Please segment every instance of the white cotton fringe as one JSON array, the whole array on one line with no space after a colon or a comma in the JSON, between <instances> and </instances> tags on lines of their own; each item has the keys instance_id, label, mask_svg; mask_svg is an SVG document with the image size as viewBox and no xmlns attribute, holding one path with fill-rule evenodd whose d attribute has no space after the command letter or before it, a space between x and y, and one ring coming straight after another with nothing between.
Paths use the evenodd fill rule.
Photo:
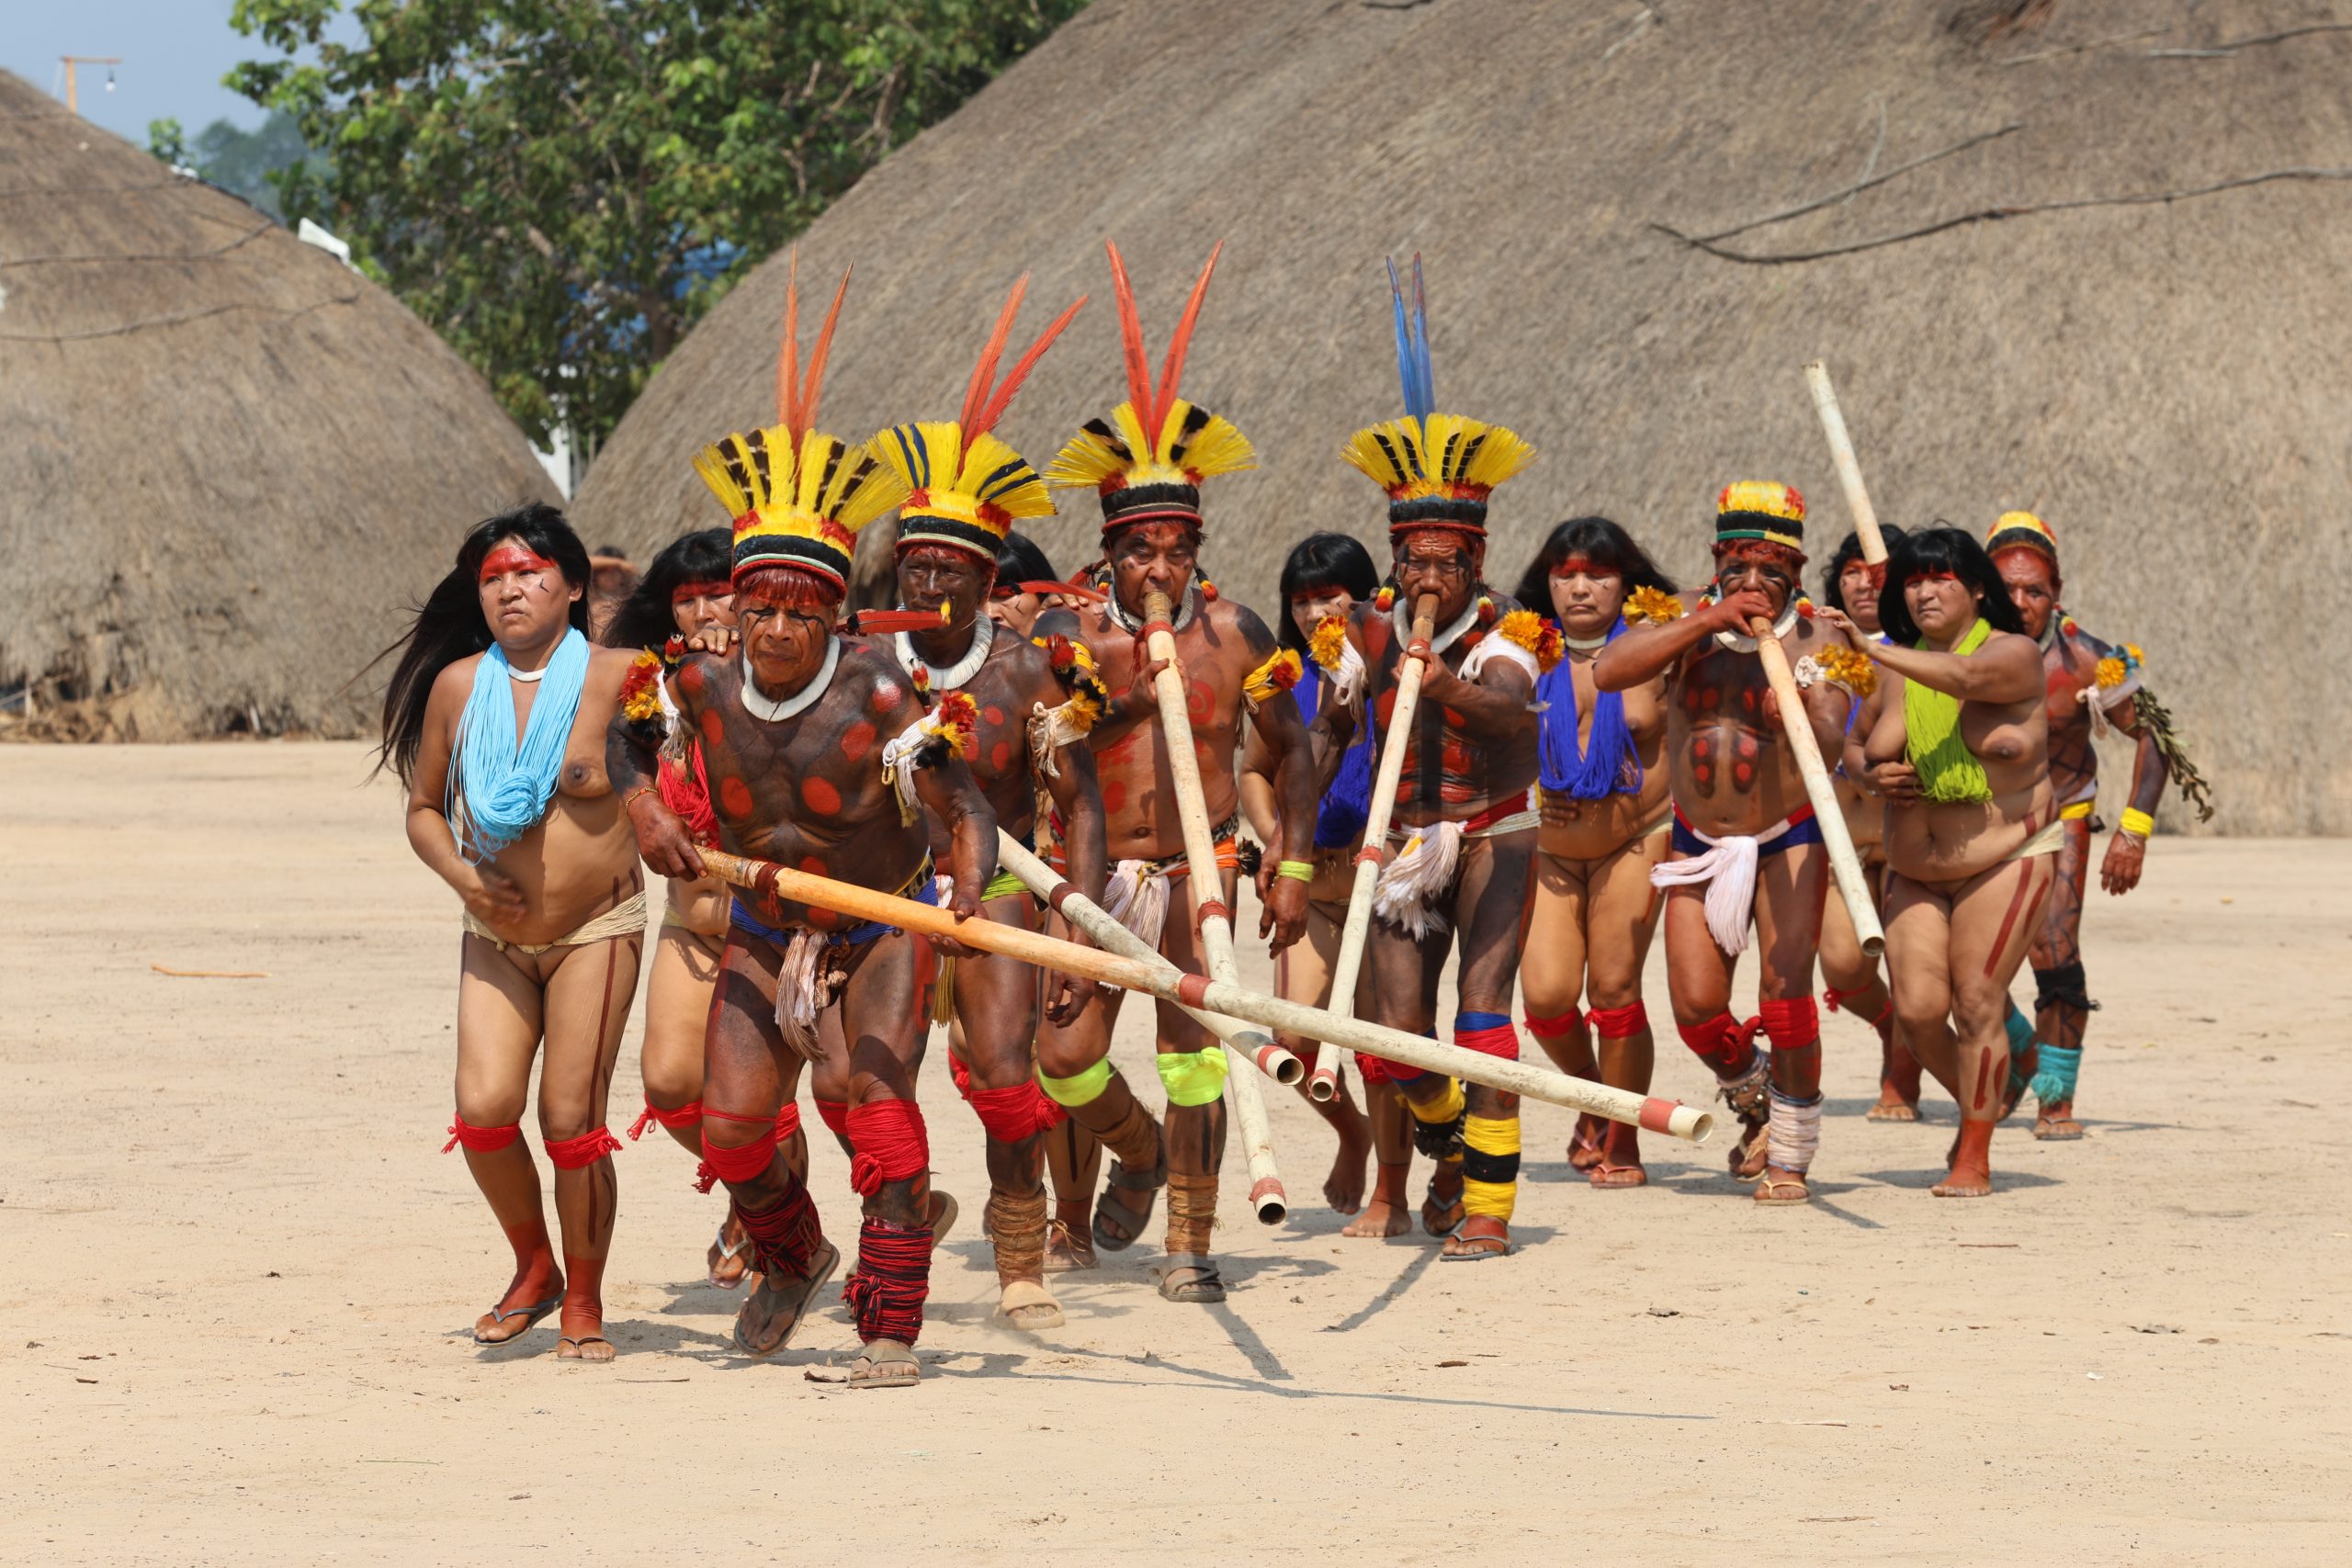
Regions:
<instances>
[{"instance_id":1,"label":"white cotton fringe","mask_svg":"<svg viewBox=\"0 0 2352 1568\"><path fill-rule=\"evenodd\" d=\"M1065 746L1084 741L1088 731L1071 716L1072 704L1068 703L1050 708L1040 701L1035 705L1027 727L1032 767L1044 777L1058 777L1057 752Z\"/></svg>"},{"instance_id":2,"label":"white cotton fringe","mask_svg":"<svg viewBox=\"0 0 2352 1568\"><path fill-rule=\"evenodd\" d=\"M1447 928L1446 916L1430 907L1452 885L1458 871L1463 831L1461 823L1447 821L1415 829L1403 849L1383 867L1373 897L1374 914L1416 939Z\"/></svg>"},{"instance_id":3,"label":"white cotton fringe","mask_svg":"<svg viewBox=\"0 0 2352 1568\"><path fill-rule=\"evenodd\" d=\"M1649 875L1654 886L1663 887L1708 883L1704 906L1708 928L1717 946L1727 955L1737 956L1749 943L1760 841L1754 837L1733 835L1721 838L1702 855L1655 865Z\"/></svg>"},{"instance_id":4,"label":"white cotton fringe","mask_svg":"<svg viewBox=\"0 0 2352 1568\"><path fill-rule=\"evenodd\" d=\"M823 934L808 930L797 930L785 949L777 980L775 1017L786 1045L811 1063L822 1058L816 1028L819 1017L831 1001L830 987L820 976L819 966L828 941Z\"/></svg>"},{"instance_id":5,"label":"white cotton fringe","mask_svg":"<svg viewBox=\"0 0 2352 1568\"><path fill-rule=\"evenodd\" d=\"M1170 897L1169 880L1154 872L1141 860L1124 860L1114 863L1106 880L1103 902L1104 911L1153 950L1158 950L1165 922Z\"/></svg>"},{"instance_id":6,"label":"white cotton fringe","mask_svg":"<svg viewBox=\"0 0 2352 1568\"><path fill-rule=\"evenodd\" d=\"M1806 1102L1786 1099L1775 1089L1770 1093L1770 1161L1781 1168L1802 1174L1807 1171L1818 1147L1823 1103L1820 1095Z\"/></svg>"},{"instance_id":7,"label":"white cotton fringe","mask_svg":"<svg viewBox=\"0 0 2352 1568\"><path fill-rule=\"evenodd\" d=\"M1343 641L1338 671L1325 671L1324 677L1329 685L1329 699L1343 707L1352 708L1362 686L1365 670L1363 658L1352 645Z\"/></svg>"},{"instance_id":8,"label":"white cotton fringe","mask_svg":"<svg viewBox=\"0 0 2352 1568\"><path fill-rule=\"evenodd\" d=\"M655 689L663 715L663 739L658 750L660 755L667 757L683 771L690 771L688 754L691 737L689 727L685 725L667 686L668 675L666 671L655 682Z\"/></svg>"},{"instance_id":9,"label":"white cotton fringe","mask_svg":"<svg viewBox=\"0 0 2352 1568\"><path fill-rule=\"evenodd\" d=\"M936 731L927 727L927 715L910 723L898 736L885 744L881 756L882 773L894 787L903 824L912 824L921 810L915 786L913 757L935 739Z\"/></svg>"},{"instance_id":10,"label":"white cotton fringe","mask_svg":"<svg viewBox=\"0 0 2352 1568\"><path fill-rule=\"evenodd\" d=\"M1539 663L1532 652L1498 634L1491 633L1479 640L1465 657L1457 677L1465 682L1476 682L1480 672L1492 659L1499 658L1521 667L1532 682L1540 680L1542 672Z\"/></svg>"}]
</instances>

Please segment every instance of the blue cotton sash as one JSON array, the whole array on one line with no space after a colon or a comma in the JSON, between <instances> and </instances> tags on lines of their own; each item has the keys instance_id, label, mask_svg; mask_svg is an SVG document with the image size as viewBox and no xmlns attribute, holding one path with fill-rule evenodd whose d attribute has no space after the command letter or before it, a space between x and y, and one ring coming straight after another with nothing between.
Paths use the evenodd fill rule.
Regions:
<instances>
[{"instance_id":1,"label":"blue cotton sash","mask_svg":"<svg viewBox=\"0 0 2352 1568\"><path fill-rule=\"evenodd\" d=\"M1338 772L1319 806L1313 844L1317 850L1351 845L1363 831L1367 818L1376 750L1368 711L1357 739L1343 755ZM1311 726L1319 708L1327 676L1319 667L1307 660L1304 676L1293 693L1305 722Z\"/></svg>"},{"instance_id":2,"label":"blue cotton sash","mask_svg":"<svg viewBox=\"0 0 2352 1568\"><path fill-rule=\"evenodd\" d=\"M477 864L505 849L542 820L553 793L580 705L590 661L589 643L578 627L569 629L547 663L519 744L516 737L511 667L503 649L493 644L481 660L459 722L444 809L463 858Z\"/></svg>"},{"instance_id":3,"label":"blue cotton sash","mask_svg":"<svg viewBox=\"0 0 2352 1568\"><path fill-rule=\"evenodd\" d=\"M1537 682L1537 699L1549 705L1542 717L1539 752L1541 783L1546 791L1582 799L1599 799L1614 793L1639 794L1645 775L1624 719L1623 694L1614 692L1598 693L1588 745L1580 753L1577 748L1579 714L1571 660L1565 658ZM1607 639L1613 641L1628 629L1621 616L1610 629Z\"/></svg>"}]
</instances>

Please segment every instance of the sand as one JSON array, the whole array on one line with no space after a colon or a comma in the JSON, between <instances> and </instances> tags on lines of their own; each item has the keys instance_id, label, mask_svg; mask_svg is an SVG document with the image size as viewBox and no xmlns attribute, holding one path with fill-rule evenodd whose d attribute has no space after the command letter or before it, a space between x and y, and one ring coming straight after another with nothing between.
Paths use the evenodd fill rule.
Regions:
<instances>
[{"instance_id":1,"label":"sand","mask_svg":"<svg viewBox=\"0 0 2352 1568\"><path fill-rule=\"evenodd\" d=\"M2085 1066L2086 1142L2038 1145L2016 1124L1996 1139L1996 1199L1932 1200L1951 1107L1910 1129L1865 1123L1877 1053L1860 1024L1827 1021L1828 1112L1811 1208L1759 1212L1708 1150L1652 1139L1646 1190L1598 1192L1565 1171L1567 1113L1532 1106L1514 1258L1450 1266L1426 1238L1348 1242L1318 1198L1329 1137L1291 1094L1270 1094L1295 1214L1261 1228L1229 1179L1220 1228L1232 1298L1216 1309L1164 1304L1145 1285L1148 1247L1060 1284L1069 1327L1039 1342L992 1323L993 1269L968 1222L938 1259L919 1389L863 1393L813 1385L802 1374L854 1342L838 1304L771 1363L739 1358L728 1339L736 1300L702 1283L702 1250L721 1209L691 1190L684 1152L652 1137L619 1158L623 1210L606 1292L614 1365L558 1363L551 1322L509 1349L477 1348L465 1331L506 1280L506 1251L458 1158L437 1154L450 1107L458 906L401 840L397 797L347 744L0 750L0 902L6 1002L1 1019L0 1560L23 1562L468 1562L1079 1561L1102 1555L1295 1562L1591 1559L1680 1562L2339 1562L2352 1498L2352 1222L2344 1126L2352 851L2345 842L2159 840L2139 893L2095 905L2086 943L2098 1014ZM941 1183L978 1209L980 1133L935 1066L925 1081ZM854 1231L843 1160L820 1149L815 1190L836 1235ZM1697 1100L1708 1079L1668 1038L1659 1089ZM610 1106L616 1130L638 1108L634 1027ZM156 965L266 972L263 979L171 978ZM1119 1055L1141 1066L1132 1007Z\"/></svg>"}]
</instances>

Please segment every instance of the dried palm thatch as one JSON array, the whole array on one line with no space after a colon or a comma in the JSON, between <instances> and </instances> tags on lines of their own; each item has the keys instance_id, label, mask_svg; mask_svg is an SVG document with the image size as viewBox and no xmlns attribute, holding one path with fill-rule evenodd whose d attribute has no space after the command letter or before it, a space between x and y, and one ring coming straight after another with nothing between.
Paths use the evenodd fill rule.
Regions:
<instances>
[{"instance_id":1,"label":"dried palm thatch","mask_svg":"<svg viewBox=\"0 0 2352 1568\"><path fill-rule=\"evenodd\" d=\"M175 739L239 730L355 735L368 728L374 693L345 684L395 634L401 610L444 571L465 526L519 499L553 496L543 469L478 376L387 293L232 197L175 173L142 151L80 119L18 78L0 73L0 558L7 568L0 611L0 735Z\"/></svg>"},{"instance_id":2,"label":"dried palm thatch","mask_svg":"<svg viewBox=\"0 0 2352 1568\"><path fill-rule=\"evenodd\" d=\"M2070 606L2093 631L2143 644L2233 832L2352 832L2352 730L2320 716L2352 711L2352 656L2335 604L2350 568L2352 315L2342 279L2352 240L2352 41L2289 4L2012 0L1927 6L1495 3L1458 0L1194 0L1179 28L1150 0L1100 0L956 114L884 163L803 238L804 259L821 271L857 262L828 412L848 433L948 412L989 305L1023 268L1041 303L1098 296L1040 369L1002 434L1037 457L1117 397L1119 358L1099 242L1113 236L1133 260L1147 320L1170 321L1211 239L1228 239L1185 388L1254 439L1263 466L1208 495L1210 560L1228 592L1263 605L1288 544L1316 527L1379 537L1382 498L1337 457L1351 429L1398 412L1383 254L1427 254L1440 406L1508 423L1538 444L1537 466L1498 498L1488 575L1511 581L1553 521L1593 510L1622 519L1688 579L1703 575L1710 498L1732 477L1785 478L1812 496L1816 562L1849 526L1799 367L1828 358L1883 519L1983 527L2007 506L2041 511L2064 539ZM580 502L591 529L641 549L710 513L685 460L697 443L763 416L785 277L781 259L749 277L679 349L605 448ZM1065 500L1062 519L1030 528L1066 570L1093 547L1091 506ZM2250 684L2249 643L2278 637L2296 650Z\"/></svg>"}]
</instances>

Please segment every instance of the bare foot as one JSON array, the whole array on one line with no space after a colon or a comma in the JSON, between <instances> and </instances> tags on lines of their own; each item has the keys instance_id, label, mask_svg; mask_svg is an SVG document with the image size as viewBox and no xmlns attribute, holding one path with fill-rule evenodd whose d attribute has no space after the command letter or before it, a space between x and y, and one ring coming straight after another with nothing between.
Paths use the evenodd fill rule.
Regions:
<instances>
[{"instance_id":1,"label":"bare foot","mask_svg":"<svg viewBox=\"0 0 2352 1568\"><path fill-rule=\"evenodd\" d=\"M500 1345L516 1338L558 1308L562 1301L566 1284L560 1273L552 1267L519 1270L494 1308L477 1319L472 1334L477 1344Z\"/></svg>"},{"instance_id":2,"label":"bare foot","mask_svg":"<svg viewBox=\"0 0 2352 1568\"><path fill-rule=\"evenodd\" d=\"M1469 1261L1508 1256L1512 1249L1507 1223L1492 1216L1482 1215L1468 1218L1455 1233L1445 1240L1442 1256L1446 1261Z\"/></svg>"},{"instance_id":3,"label":"bare foot","mask_svg":"<svg viewBox=\"0 0 2352 1568\"><path fill-rule=\"evenodd\" d=\"M1337 1213L1354 1215L1363 1205L1373 1149L1369 1119L1348 1106L1351 1114L1343 1120L1335 1118L1332 1122L1340 1141L1333 1165L1322 1190L1328 1205Z\"/></svg>"},{"instance_id":4,"label":"bare foot","mask_svg":"<svg viewBox=\"0 0 2352 1568\"><path fill-rule=\"evenodd\" d=\"M1606 1119L1587 1113L1579 1115L1567 1153L1567 1163L1573 1171L1589 1172L1602 1164L1605 1158L1604 1139L1608 1123Z\"/></svg>"},{"instance_id":5,"label":"bare foot","mask_svg":"<svg viewBox=\"0 0 2352 1568\"><path fill-rule=\"evenodd\" d=\"M1403 1205L1376 1196L1368 1201L1361 1212L1340 1233L1343 1236L1358 1238L1388 1238L1408 1234L1413 1225L1411 1216Z\"/></svg>"},{"instance_id":6,"label":"bare foot","mask_svg":"<svg viewBox=\"0 0 2352 1568\"><path fill-rule=\"evenodd\" d=\"M1989 1171L1989 1145L1993 1122L1963 1121L1947 1155L1948 1174L1945 1179L1933 1187L1930 1192L1939 1197L1982 1198L1993 1192Z\"/></svg>"},{"instance_id":7,"label":"bare foot","mask_svg":"<svg viewBox=\"0 0 2352 1568\"><path fill-rule=\"evenodd\" d=\"M1587 1176L1591 1186L1598 1188L1636 1188L1646 1185L1645 1168L1638 1162L1623 1165L1612 1164L1605 1159L1591 1168Z\"/></svg>"},{"instance_id":8,"label":"bare foot","mask_svg":"<svg viewBox=\"0 0 2352 1568\"><path fill-rule=\"evenodd\" d=\"M707 1276L709 1283L722 1290L731 1291L740 1287L750 1270L752 1256L751 1239L730 1204L726 1217L707 1254Z\"/></svg>"},{"instance_id":9,"label":"bare foot","mask_svg":"<svg viewBox=\"0 0 2352 1568\"><path fill-rule=\"evenodd\" d=\"M1754 1201L1760 1204L1802 1204L1810 1201L1811 1194L1804 1173L1768 1164L1753 1194Z\"/></svg>"},{"instance_id":10,"label":"bare foot","mask_svg":"<svg viewBox=\"0 0 2352 1568\"><path fill-rule=\"evenodd\" d=\"M739 1312L735 1330L736 1342L742 1350L754 1357L766 1357L784 1348L840 1263L842 1254L829 1242L820 1242L810 1258L805 1274L762 1274Z\"/></svg>"},{"instance_id":11,"label":"bare foot","mask_svg":"<svg viewBox=\"0 0 2352 1568\"><path fill-rule=\"evenodd\" d=\"M2039 1106L2037 1118L2032 1133L2036 1139L2045 1141L2074 1141L2084 1137L2084 1124L2073 1115L2071 1100Z\"/></svg>"}]
</instances>

